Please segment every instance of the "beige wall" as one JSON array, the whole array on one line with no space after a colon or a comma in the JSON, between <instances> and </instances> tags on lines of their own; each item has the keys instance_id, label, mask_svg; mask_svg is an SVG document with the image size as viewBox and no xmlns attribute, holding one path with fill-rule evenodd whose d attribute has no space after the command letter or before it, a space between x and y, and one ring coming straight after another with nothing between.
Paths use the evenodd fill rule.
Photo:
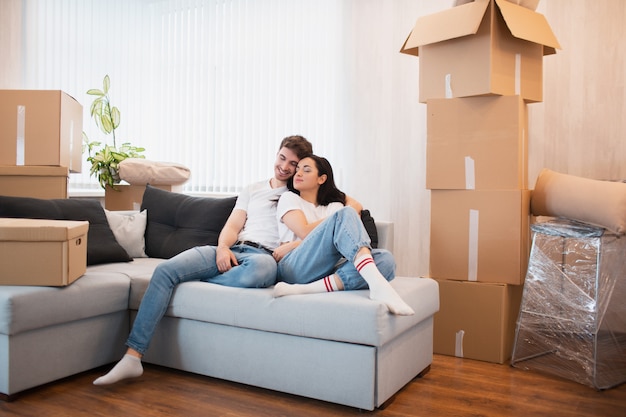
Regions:
<instances>
[{"instance_id":1,"label":"beige wall","mask_svg":"<svg viewBox=\"0 0 626 417\"><path fill-rule=\"evenodd\" d=\"M529 106L529 133L530 141L529 184L534 184L540 169L544 167L565 173L597 179L626 179L626 28L626 2L621 0L583 1L561 0L542 0L540 6L558 38L562 48L557 54L544 58L544 102Z\"/></svg>"},{"instance_id":2,"label":"beige wall","mask_svg":"<svg viewBox=\"0 0 626 417\"><path fill-rule=\"evenodd\" d=\"M20 84L20 68L19 64L21 60L21 39L19 35L21 34L21 0L0 0L0 89Z\"/></svg>"}]
</instances>

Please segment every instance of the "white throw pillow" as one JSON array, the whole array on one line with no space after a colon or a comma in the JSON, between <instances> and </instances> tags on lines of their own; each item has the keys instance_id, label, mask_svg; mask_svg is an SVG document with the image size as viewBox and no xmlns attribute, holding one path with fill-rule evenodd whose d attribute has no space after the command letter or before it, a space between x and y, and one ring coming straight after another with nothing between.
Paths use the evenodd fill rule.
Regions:
<instances>
[{"instance_id":1,"label":"white throw pillow","mask_svg":"<svg viewBox=\"0 0 626 417\"><path fill-rule=\"evenodd\" d=\"M147 210L132 214L123 213L119 213L105 209L105 213L110 227L117 241L126 251L131 258L147 257L145 250L145 240L144 236L147 222Z\"/></svg>"}]
</instances>

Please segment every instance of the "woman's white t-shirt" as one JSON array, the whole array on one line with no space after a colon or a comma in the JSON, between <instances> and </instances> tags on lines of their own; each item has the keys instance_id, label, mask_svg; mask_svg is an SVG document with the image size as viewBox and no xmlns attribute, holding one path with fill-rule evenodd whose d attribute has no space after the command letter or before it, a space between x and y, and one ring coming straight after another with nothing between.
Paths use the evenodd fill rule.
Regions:
<instances>
[{"instance_id":1,"label":"woman's white t-shirt","mask_svg":"<svg viewBox=\"0 0 626 417\"><path fill-rule=\"evenodd\" d=\"M345 206L339 202L333 202L326 206L320 205L315 205L303 199L297 194L287 190L280 198L278 202L277 212L278 228L280 243L300 240L282 221L282 217L288 212L294 210L301 210L304 214L308 223L310 223L329 216Z\"/></svg>"}]
</instances>

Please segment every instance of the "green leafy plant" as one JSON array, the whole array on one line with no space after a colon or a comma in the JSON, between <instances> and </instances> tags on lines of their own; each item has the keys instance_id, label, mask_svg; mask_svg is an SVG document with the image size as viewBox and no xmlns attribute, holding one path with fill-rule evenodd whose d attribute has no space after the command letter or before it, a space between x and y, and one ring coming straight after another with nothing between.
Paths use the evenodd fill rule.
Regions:
<instances>
[{"instance_id":1,"label":"green leafy plant","mask_svg":"<svg viewBox=\"0 0 626 417\"><path fill-rule=\"evenodd\" d=\"M90 175L96 176L103 189L110 188L117 190L115 186L121 181L119 174L119 163L128 158L146 158L140 153L145 152L145 148L133 146L128 142L123 143L117 147L115 134L121 119L121 114L118 108L111 105L109 97L110 80L109 76L105 74L102 89L88 89L87 94L95 97L91 105L91 116L100 130L106 135L112 135L112 145L96 141L90 141L87 134L83 131L83 153L86 148L88 154L87 161L91 163Z\"/></svg>"}]
</instances>

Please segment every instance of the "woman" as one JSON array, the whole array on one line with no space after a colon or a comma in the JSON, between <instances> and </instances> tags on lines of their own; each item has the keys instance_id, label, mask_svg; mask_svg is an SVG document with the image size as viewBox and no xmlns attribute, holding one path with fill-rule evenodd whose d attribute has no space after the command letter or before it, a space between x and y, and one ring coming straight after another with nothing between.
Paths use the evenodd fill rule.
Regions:
<instances>
[{"instance_id":1,"label":"woman","mask_svg":"<svg viewBox=\"0 0 626 417\"><path fill-rule=\"evenodd\" d=\"M362 289L369 288L370 298L384 303L392 313L400 315L413 315L413 310L400 297L389 283L395 276L395 263L390 252L380 249L371 249L369 237L354 207L346 206L346 195L336 187L331 165L326 159L315 155L310 155L300 160L292 181L288 184L290 191L283 194L278 202L277 215L281 245L275 249L273 254L278 263L278 282L274 289L274 297L287 295Z\"/></svg>"}]
</instances>

